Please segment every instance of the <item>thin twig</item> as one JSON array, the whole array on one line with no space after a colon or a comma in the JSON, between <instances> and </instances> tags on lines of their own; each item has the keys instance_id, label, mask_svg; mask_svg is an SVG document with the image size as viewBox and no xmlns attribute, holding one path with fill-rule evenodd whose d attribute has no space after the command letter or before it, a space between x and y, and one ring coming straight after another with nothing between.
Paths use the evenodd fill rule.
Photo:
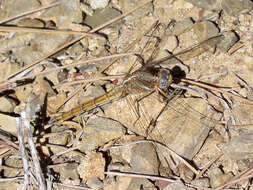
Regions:
<instances>
[{"instance_id":1,"label":"thin twig","mask_svg":"<svg viewBox=\"0 0 253 190\"><path fill-rule=\"evenodd\" d=\"M241 125L229 125L229 128L238 129L245 129L252 130L253 128L253 124L245 124Z\"/></svg>"},{"instance_id":2,"label":"thin twig","mask_svg":"<svg viewBox=\"0 0 253 190\"><path fill-rule=\"evenodd\" d=\"M231 181L228 182L220 187L219 187L214 190L221 190L225 187L231 187L233 185L237 184L237 183L242 181L245 180L249 179L253 177L253 174L249 175L247 175L235 180Z\"/></svg>"},{"instance_id":3,"label":"thin twig","mask_svg":"<svg viewBox=\"0 0 253 190\"><path fill-rule=\"evenodd\" d=\"M0 182L4 182L13 181L17 180L24 179L24 177L12 177L8 178L0 178Z\"/></svg>"},{"instance_id":4,"label":"thin twig","mask_svg":"<svg viewBox=\"0 0 253 190\"><path fill-rule=\"evenodd\" d=\"M23 120L24 125L24 129L27 137L27 140L31 154L32 160L32 164L34 165L36 180L38 180L38 183L39 189L44 190L46 190L46 185L45 181L40 164L38 153L35 145L33 141L33 138L32 133L30 127L30 120L29 118L31 110L30 102L28 102L26 106L24 111L21 112L21 116Z\"/></svg>"},{"instance_id":5,"label":"thin twig","mask_svg":"<svg viewBox=\"0 0 253 190\"><path fill-rule=\"evenodd\" d=\"M140 143L150 143L154 145L158 146L166 150L167 151L173 156L178 159L183 163L191 170L197 175L198 175L199 171L198 171L194 168L185 160L179 155L175 152L167 147L157 142L156 142L149 140L138 140L140 141L135 141L124 145L120 145L111 147L108 147L108 149L117 148L122 148L126 146L129 146Z\"/></svg>"},{"instance_id":6,"label":"thin twig","mask_svg":"<svg viewBox=\"0 0 253 190\"><path fill-rule=\"evenodd\" d=\"M45 75L49 73L55 72L56 71L60 71L60 70L68 68L82 65L95 62L103 61L109 59L111 59L117 57L121 57L131 55L137 54L135 52L133 53L118 54L107 56L96 58L90 59L83 61L81 61L74 63L66 65L51 69L38 73L33 74L23 77L22 77L17 80L23 80L29 78L33 78L38 76ZM14 81L16 80L12 81L10 82L16 82Z\"/></svg>"},{"instance_id":7,"label":"thin twig","mask_svg":"<svg viewBox=\"0 0 253 190\"><path fill-rule=\"evenodd\" d=\"M9 32L19 32L23 33L24 32L37 33L54 34L58 34L75 35L85 35L91 37L95 37L99 35L95 34L91 34L83 31L65 30L57 29L39 28L33 28L28 26L28 27L15 26L11 26L7 25L9 26L0 26L0 31Z\"/></svg>"},{"instance_id":8,"label":"thin twig","mask_svg":"<svg viewBox=\"0 0 253 190\"><path fill-rule=\"evenodd\" d=\"M6 137L2 134L0 132L0 139L1 139L7 144L17 150L19 150L19 146Z\"/></svg>"},{"instance_id":9,"label":"thin twig","mask_svg":"<svg viewBox=\"0 0 253 190\"><path fill-rule=\"evenodd\" d=\"M195 81L188 79L181 79L181 81L186 83L195 85L200 87L205 88L218 92L225 94L228 96L232 97L238 100L246 103L250 105L253 105L253 101L247 99L237 95L231 93L209 85Z\"/></svg>"},{"instance_id":10,"label":"thin twig","mask_svg":"<svg viewBox=\"0 0 253 190\"><path fill-rule=\"evenodd\" d=\"M8 166L0 165L0 169L9 170L21 170L24 168L20 168L12 167Z\"/></svg>"},{"instance_id":11,"label":"thin twig","mask_svg":"<svg viewBox=\"0 0 253 190\"><path fill-rule=\"evenodd\" d=\"M246 45L242 42L237 42L230 50L229 48L228 54L231 55L233 54L240 49Z\"/></svg>"},{"instance_id":12,"label":"thin twig","mask_svg":"<svg viewBox=\"0 0 253 190\"><path fill-rule=\"evenodd\" d=\"M238 74L234 72L233 72L236 77L238 78L241 83L243 83L243 84L246 88L248 91L253 91L253 89L252 85L249 85L247 81L244 79Z\"/></svg>"},{"instance_id":13,"label":"thin twig","mask_svg":"<svg viewBox=\"0 0 253 190\"><path fill-rule=\"evenodd\" d=\"M52 160L56 160L55 159L62 155L70 152L78 149L81 148L82 145L77 145L77 146L70 148L69 148L66 150L58 153L52 156L51 157Z\"/></svg>"},{"instance_id":14,"label":"thin twig","mask_svg":"<svg viewBox=\"0 0 253 190\"><path fill-rule=\"evenodd\" d=\"M248 169L247 169L236 176L223 185L215 189L216 190L220 190L224 188L225 187L229 188L230 187L235 184L243 180L248 179L251 177L253 177L252 171L253 173L253 169L252 167Z\"/></svg>"},{"instance_id":15,"label":"thin twig","mask_svg":"<svg viewBox=\"0 0 253 190\"><path fill-rule=\"evenodd\" d=\"M1 148L0 159L9 155L13 153L12 152L13 149L14 151L13 152L16 153L17 153L17 150L16 152L14 148L10 147L5 147L7 148Z\"/></svg>"},{"instance_id":16,"label":"thin twig","mask_svg":"<svg viewBox=\"0 0 253 190\"><path fill-rule=\"evenodd\" d=\"M76 186L68 184L57 183L53 183L54 186L58 186L67 187L72 189L83 190L91 190L91 188L87 187Z\"/></svg>"},{"instance_id":17,"label":"thin twig","mask_svg":"<svg viewBox=\"0 0 253 190\"><path fill-rule=\"evenodd\" d=\"M27 189L27 188L29 184L29 167L28 160L25 147L24 136L24 126L22 118L17 118L16 120L17 132L19 144L19 148L21 153L22 160L24 173L24 181L22 189L24 190Z\"/></svg>"},{"instance_id":18,"label":"thin twig","mask_svg":"<svg viewBox=\"0 0 253 190\"><path fill-rule=\"evenodd\" d=\"M47 165L48 168L52 168L63 167L69 164L70 163L74 163L70 161L62 163L51 165Z\"/></svg>"},{"instance_id":19,"label":"thin twig","mask_svg":"<svg viewBox=\"0 0 253 190\"><path fill-rule=\"evenodd\" d=\"M76 81L66 82L61 84L55 85L52 87L55 89L62 86L66 86L65 87L70 85L79 84L81 83L86 84L92 82L94 82L100 80L105 80L120 79L125 77L127 75L119 75L115 76L106 76L96 77L92 77L88 79L81 79Z\"/></svg>"},{"instance_id":20,"label":"thin twig","mask_svg":"<svg viewBox=\"0 0 253 190\"><path fill-rule=\"evenodd\" d=\"M196 179L200 178L210 166L220 158L223 154L223 152L219 152L218 155L217 155L203 168L196 177Z\"/></svg>"},{"instance_id":21,"label":"thin twig","mask_svg":"<svg viewBox=\"0 0 253 190\"><path fill-rule=\"evenodd\" d=\"M60 148L64 150L63 153L63 154L69 151L69 150L72 151L77 154L83 157L84 155L84 153L83 153L75 150L80 147L78 147L78 146L71 148L59 145L53 144L48 144L45 146L54 147Z\"/></svg>"},{"instance_id":22,"label":"thin twig","mask_svg":"<svg viewBox=\"0 0 253 190\"><path fill-rule=\"evenodd\" d=\"M110 171L106 172L103 172L108 175L122 176L127 177L142 178L154 180L158 180L165 181L172 183L178 182L177 181L173 179L169 179L164 177L157 176L144 174L131 173L125 172L117 172Z\"/></svg>"},{"instance_id":23,"label":"thin twig","mask_svg":"<svg viewBox=\"0 0 253 190\"><path fill-rule=\"evenodd\" d=\"M57 2L52 4L51 4L43 6L43 7L38 8L25 12L22 13L18 15L11 17L8 18L1 21L0 20L0 24L4 24L11 21L15 20L28 15L38 12L42 10L54 7L59 5L60 3L61 2Z\"/></svg>"}]
</instances>

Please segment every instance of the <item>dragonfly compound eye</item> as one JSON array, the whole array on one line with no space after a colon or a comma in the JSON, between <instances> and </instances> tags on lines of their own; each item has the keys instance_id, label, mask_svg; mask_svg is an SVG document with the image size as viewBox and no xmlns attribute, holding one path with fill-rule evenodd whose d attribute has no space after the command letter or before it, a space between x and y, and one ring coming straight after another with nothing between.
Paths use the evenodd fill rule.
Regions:
<instances>
[{"instance_id":1,"label":"dragonfly compound eye","mask_svg":"<svg viewBox=\"0 0 253 190\"><path fill-rule=\"evenodd\" d=\"M166 70L162 70L158 72L159 82L159 87L160 89L164 89L168 88L168 87L171 83L172 79L170 78L172 78L170 72Z\"/></svg>"}]
</instances>

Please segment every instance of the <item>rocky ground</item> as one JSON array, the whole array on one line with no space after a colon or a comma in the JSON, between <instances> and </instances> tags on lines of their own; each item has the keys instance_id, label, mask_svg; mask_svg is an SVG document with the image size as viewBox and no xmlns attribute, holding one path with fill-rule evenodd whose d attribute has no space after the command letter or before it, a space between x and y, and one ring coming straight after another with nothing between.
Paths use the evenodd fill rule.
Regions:
<instances>
[{"instance_id":1,"label":"rocky ground","mask_svg":"<svg viewBox=\"0 0 253 190\"><path fill-rule=\"evenodd\" d=\"M252 189L253 135L252 131L253 107L253 19L252 14L253 4L252 0L216 0L212 1L184 0L149 0L145 1L129 0L62 0L58 2L47 0L0 0L0 126L1 174L0 189L97 189L157 189L161 190L184 189ZM129 95L79 113L77 108L68 114L73 115L55 123L55 118L63 113L105 94L119 85L144 64L158 63L153 66L171 69L174 80L167 92L167 98L163 98L156 93L149 95L129 90ZM184 74L179 80L175 80L179 73ZM162 57L171 57L161 62ZM97 101L90 101L91 106Z\"/></svg>"}]
</instances>

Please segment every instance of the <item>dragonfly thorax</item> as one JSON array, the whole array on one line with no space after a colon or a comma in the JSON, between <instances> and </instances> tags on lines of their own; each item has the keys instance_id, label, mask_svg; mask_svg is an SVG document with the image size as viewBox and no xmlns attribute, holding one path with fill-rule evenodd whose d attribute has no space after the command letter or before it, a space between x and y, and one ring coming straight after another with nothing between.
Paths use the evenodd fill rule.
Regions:
<instances>
[{"instance_id":1,"label":"dragonfly thorax","mask_svg":"<svg viewBox=\"0 0 253 190\"><path fill-rule=\"evenodd\" d=\"M162 69L158 71L159 87L159 88L163 90L168 88L172 82L172 76L170 70L164 69Z\"/></svg>"}]
</instances>

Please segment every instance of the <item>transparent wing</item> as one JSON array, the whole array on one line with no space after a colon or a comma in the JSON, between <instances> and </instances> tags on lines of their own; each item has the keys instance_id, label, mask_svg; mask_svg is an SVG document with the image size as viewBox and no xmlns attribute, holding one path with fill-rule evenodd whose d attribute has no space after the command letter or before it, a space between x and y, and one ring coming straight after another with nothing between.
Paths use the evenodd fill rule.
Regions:
<instances>
[{"instance_id":1,"label":"transparent wing","mask_svg":"<svg viewBox=\"0 0 253 190\"><path fill-rule=\"evenodd\" d=\"M183 50L175 54L167 56L158 60L145 64L145 67L152 67L158 64L169 64L174 63L180 61L185 61L189 59L193 58L211 49L215 48L215 45L221 41L224 37L222 34L220 35L218 35L205 40L197 44Z\"/></svg>"},{"instance_id":2,"label":"transparent wing","mask_svg":"<svg viewBox=\"0 0 253 190\"><path fill-rule=\"evenodd\" d=\"M215 116L207 109L207 105L204 100L197 98L184 98L177 96L170 101L167 106L157 98L156 94L152 94L139 102L139 113L136 113L136 99L138 99L138 95L129 95L128 97L113 103L106 108L105 112L107 116L116 120L127 126L129 130L145 137L148 133L147 139L148 138L161 143L169 147L182 156L191 159L199 149L207 136L211 128L218 124L213 118ZM188 147L183 146L182 143ZM157 119L155 123L153 121Z\"/></svg>"}]
</instances>

